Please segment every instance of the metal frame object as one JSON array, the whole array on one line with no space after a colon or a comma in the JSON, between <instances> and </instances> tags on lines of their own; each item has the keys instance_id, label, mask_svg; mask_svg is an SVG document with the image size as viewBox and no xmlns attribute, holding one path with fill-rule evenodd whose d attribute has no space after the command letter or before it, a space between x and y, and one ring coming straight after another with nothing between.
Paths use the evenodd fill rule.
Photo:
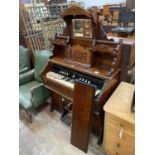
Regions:
<instances>
[{"instance_id":1,"label":"metal frame object","mask_svg":"<svg viewBox=\"0 0 155 155\"><path fill-rule=\"evenodd\" d=\"M51 50L52 47L49 41L49 38L54 38L55 34L62 34L65 24L63 20L60 16L60 14L66 7L60 9L56 4L52 5L46 5L43 3L45 5L31 6L27 7L24 9L20 9L20 16L22 17L25 29L25 35L24 37L28 39L31 46L32 52L35 52L35 50L41 50L46 49ZM53 16L52 12L54 12L55 11L57 15L57 17ZM53 6L55 6L54 10L52 10L53 8Z\"/></svg>"}]
</instances>

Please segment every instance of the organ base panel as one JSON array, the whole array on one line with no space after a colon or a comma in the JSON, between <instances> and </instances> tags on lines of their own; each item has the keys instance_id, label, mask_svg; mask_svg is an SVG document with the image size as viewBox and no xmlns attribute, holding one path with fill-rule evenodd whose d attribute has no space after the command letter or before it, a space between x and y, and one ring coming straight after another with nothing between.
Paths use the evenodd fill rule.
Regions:
<instances>
[{"instance_id":1,"label":"organ base panel","mask_svg":"<svg viewBox=\"0 0 155 155\"><path fill-rule=\"evenodd\" d=\"M71 69L66 67L63 67L61 63L58 66L59 62L55 63L50 61L45 68L44 72L42 78L43 76L44 85L52 91L58 94L59 98L63 97L64 102L62 101L58 104L54 105L55 101L51 104L52 110L56 109L62 113L62 117L64 117L64 109L66 105L66 101L68 105L71 101L73 105L74 103L74 97L73 99L74 93L74 86L76 81L81 81L79 82L85 83L94 87L95 87L94 101L92 123L91 131L97 135L98 137L98 141L100 144L102 140L103 128L104 113L101 107L103 106L105 102L117 85L119 81L119 78L120 72L118 71L115 73L112 79L107 77L108 78L104 78L104 76L101 78L97 75L92 72L91 75L86 73L80 72L80 69L75 67ZM56 97L52 96L52 98ZM56 100L55 99L51 99L54 100Z\"/></svg>"}]
</instances>

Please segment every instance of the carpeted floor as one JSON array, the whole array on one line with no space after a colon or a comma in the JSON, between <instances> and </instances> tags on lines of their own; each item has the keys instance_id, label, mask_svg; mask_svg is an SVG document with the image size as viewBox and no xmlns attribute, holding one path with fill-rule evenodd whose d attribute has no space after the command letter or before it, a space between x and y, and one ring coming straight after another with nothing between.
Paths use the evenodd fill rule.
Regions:
<instances>
[{"instance_id":1,"label":"carpeted floor","mask_svg":"<svg viewBox=\"0 0 155 155\"><path fill-rule=\"evenodd\" d=\"M36 113L33 117L33 123L29 123L22 115L19 121L19 155L86 155L84 152L75 147L70 144L70 140L71 128L65 124L60 120L60 115L61 114L56 111L52 112L49 112L49 106L45 106L40 112ZM90 135L89 146L87 154L90 155L106 155L102 152L102 148L96 144L97 140L97 139L94 135Z\"/></svg>"}]
</instances>

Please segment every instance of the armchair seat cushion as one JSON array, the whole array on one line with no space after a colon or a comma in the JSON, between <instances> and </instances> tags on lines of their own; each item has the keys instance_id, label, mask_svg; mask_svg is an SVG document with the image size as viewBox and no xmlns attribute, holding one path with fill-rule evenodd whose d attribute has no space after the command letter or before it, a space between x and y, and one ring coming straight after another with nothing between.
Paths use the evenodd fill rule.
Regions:
<instances>
[{"instance_id":1,"label":"armchair seat cushion","mask_svg":"<svg viewBox=\"0 0 155 155\"><path fill-rule=\"evenodd\" d=\"M36 86L41 84L39 83L41 82L34 81L32 81L28 83L20 86L19 89L19 102L22 107L26 109L31 109L32 108L31 95L31 88Z\"/></svg>"}]
</instances>

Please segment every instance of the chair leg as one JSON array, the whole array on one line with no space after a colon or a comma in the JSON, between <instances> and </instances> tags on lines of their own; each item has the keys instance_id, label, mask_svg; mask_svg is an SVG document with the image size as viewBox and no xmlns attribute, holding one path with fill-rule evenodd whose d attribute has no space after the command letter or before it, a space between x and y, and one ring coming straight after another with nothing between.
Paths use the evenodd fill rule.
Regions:
<instances>
[{"instance_id":1,"label":"chair leg","mask_svg":"<svg viewBox=\"0 0 155 155\"><path fill-rule=\"evenodd\" d=\"M26 114L29 121L32 123L33 119L32 118L32 112L28 110L26 110Z\"/></svg>"}]
</instances>

